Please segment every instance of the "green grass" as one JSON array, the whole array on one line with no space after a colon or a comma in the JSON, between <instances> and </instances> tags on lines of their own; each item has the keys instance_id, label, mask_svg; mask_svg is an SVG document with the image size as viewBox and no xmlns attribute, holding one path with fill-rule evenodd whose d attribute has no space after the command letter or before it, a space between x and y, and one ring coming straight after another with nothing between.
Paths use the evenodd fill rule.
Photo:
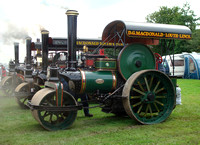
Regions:
<instances>
[{"instance_id":1,"label":"green grass","mask_svg":"<svg viewBox=\"0 0 200 145\"><path fill-rule=\"evenodd\" d=\"M200 80L178 80L178 83L182 90L182 105L177 106L168 119L164 122L159 124L153 125L140 125L135 121L127 117L123 118L116 117L111 114L106 114L100 111L100 108L91 109L90 112L94 114L94 118L88 118L84 117L83 111L79 111L77 118L75 122L70 129L61 131L51 132L44 130L34 119L31 114L30 110L24 110L20 109L16 102L14 98L8 97L0 97L0 145L12 144L53 144L51 145L60 144L68 144L66 145L75 144L137 144L184 144L200 144Z\"/></svg>"}]
</instances>

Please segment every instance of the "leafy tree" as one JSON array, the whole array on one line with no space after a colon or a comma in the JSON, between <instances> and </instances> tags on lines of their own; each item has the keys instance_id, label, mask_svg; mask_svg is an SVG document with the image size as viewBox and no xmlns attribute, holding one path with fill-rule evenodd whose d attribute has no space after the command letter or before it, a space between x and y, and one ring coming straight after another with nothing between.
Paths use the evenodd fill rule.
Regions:
<instances>
[{"instance_id":1,"label":"leafy tree","mask_svg":"<svg viewBox=\"0 0 200 145\"><path fill-rule=\"evenodd\" d=\"M177 6L175 6L171 8L165 7L167 6L160 7L159 11L157 11L151 14L147 15L146 19L148 23L149 22L154 23L173 24L180 25L184 25L190 28L192 32L197 35L196 32L196 26L198 25L197 21L200 20L200 18L196 18L196 15L195 15L193 10L190 9L190 5L187 3L185 4L184 4L183 8L181 8ZM197 42L194 42L194 40L197 41L195 37L195 39L191 41L183 40L176 40L175 43L175 53L187 52L191 52L191 46L192 48L195 47L191 45L196 44L197 46ZM154 50L160 53L161 50L159 48L155 47ZM196 38L200 40L200 37Z\"/></svg>"},{"instance_id":2,"label":"leafy tree","mask_svg":"<svg viewBox=\"0 0 200 145\"><path fill-rule=\"evenodd\" d=\"M194 32L192 36L192 40L189 41L189 45L186 46L186 49L188 49L192 52L200 52L200 29L199 29L195 31Z\"/></svg>"}]
</instances>

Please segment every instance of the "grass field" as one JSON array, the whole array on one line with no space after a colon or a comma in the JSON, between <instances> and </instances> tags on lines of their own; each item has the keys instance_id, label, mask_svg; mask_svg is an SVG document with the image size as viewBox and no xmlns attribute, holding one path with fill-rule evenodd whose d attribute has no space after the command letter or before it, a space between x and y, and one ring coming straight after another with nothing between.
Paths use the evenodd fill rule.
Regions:
<instances>
[{"instance_id":1,"label":"grass field","mask_svg":"<svg viewBox=\"0 0 200 145\"><path fill-rule=\"evenodd\" d=\"M200 80L178 80L178 83L182 90L182 105L177 106L168 119L164 122L159 124L153 125L140 125L135 121L127 117L123 118L115 117L114 115L101 112L99 108L92 109L89 111L95 115L91 118L85 118L83 111L79 111L77 118L75 122L70 129L61 131L51 132L45 130L35 121L30 112L30 110L23 110L19 108L14 98L9 97L0 97L0 145L4 145L8 144L12 145L19 144L50 144L54 145L59 144L68 144L66 145L75 144L121 144L162 144L189 144L193 145L200 144Z\"/></svg>"}]
</instances>

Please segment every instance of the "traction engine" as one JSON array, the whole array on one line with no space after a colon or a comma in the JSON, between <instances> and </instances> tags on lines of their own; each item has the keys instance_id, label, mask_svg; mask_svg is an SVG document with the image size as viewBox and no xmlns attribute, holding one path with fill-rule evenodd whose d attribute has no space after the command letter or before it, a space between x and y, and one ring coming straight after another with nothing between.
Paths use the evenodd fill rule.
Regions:
<instances>
[{"instance_id":1,"label":"traction engine","mask_svg":"<svg viewBox=\"0 0 200 145\"><path fill-rule=\"evenodd\" d=\"M166 38L170 40L179 39L191 39L191 32L187 27L183 26L157 24L137 23L121 21L114 21L108 24L103 31L102 40L105 43L123 43L124 47L118 52L115 46L113 50L114 57L110 58L95 53L104 46L100 46L91 54L83 53L82 61L86 61L93 58L93 64L89 66L77 63L76 50L76 33L78 11L68 10L66 13L68 17L68 61L66 62L67 68L60 70L54 65L50 66L47 73L47 81L45 83L45 87L36 93L28 104L31 110L33 116L46 130L56 130L69 128L75 120L77 115L77 111L83 109L83 107L70 92L65 91L61 80L68 83L70 91L77 95L82 94L88 94L97 100L103 112L112 113L116 115L125 116L127 115L131 118L135 119L142 124L155 124L165 121L170 115L175 107L175 90L176 82L162 72L156 69L156 59L154 54L151 50L148 45L159 45L159 39L165 40ZM170 37L168 38L169 34L177 34Z\"/></svg>"}]
</instances>

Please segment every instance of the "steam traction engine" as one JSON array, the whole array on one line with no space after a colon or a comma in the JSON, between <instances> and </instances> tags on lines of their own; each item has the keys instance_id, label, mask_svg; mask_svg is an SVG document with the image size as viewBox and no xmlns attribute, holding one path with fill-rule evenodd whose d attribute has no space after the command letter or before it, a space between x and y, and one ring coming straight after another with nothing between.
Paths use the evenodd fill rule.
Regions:
<instances>
[{"instance_id":1,"label":"steam traction engine","mask_svg":"<svg viewBox=\"0 0 200 145\"><path fill-rule=\"evenodd\" d=\"M12 96L13 94L14 89L21 83L24 81L24 76L23 78L24 72L24 67L22 63L19 63L19 43L16 43L15 41L14 46L14 53L15 59L14 61L10 61L9 64L9 71L8 75L1 80L0 85L0 90L2 90L3 91L5 96Z\"/></svg>"},{"instance_id":2,"label":"steam traction engine","mask_svg":"<svg viewBox=\"0 0 200 145\"><path fill-rule=\"evenodd\" d=\"M68 15L68 54L67 68L59 72L55 65L50 67L47 73L48 80L45 84L45 88L36 93L28 104L31 110L33 116L46 130L54 130L65 129L71 126L76 118L77 114L77 111L83 108L76 100L72 93L63 90L63 84L58 80L63 80L69 84L69 88L73 93L80 94L86 93L91 95L96 98L101 106L102 111L116 114L117 115L127 115L136 120L142 124L153 124L162 122L168 118L175 106L175 89L176 81L171 81L170 77L169 77L162 72L155 69L156 65L155 55L147 45L159 45L159 39L162 39L164 47L168 47L174 44L174 39L191 39L191 32L186 26L181 26L158 24L137 23L120 21L114 21L107 25L103 31L102 40L105 43L123 43L124 47L120 50L114 49L113 52L118 57L108 58L97 55L92 55L95 59L93 67L82 67L81 65L77 65L76 54L76 29L78 12L69 10L65 13ZM83 61L87 60L89 54L83 54L84 58ZM168 41L163 40L168 39Z\"/></svg>"}]
</instances>

